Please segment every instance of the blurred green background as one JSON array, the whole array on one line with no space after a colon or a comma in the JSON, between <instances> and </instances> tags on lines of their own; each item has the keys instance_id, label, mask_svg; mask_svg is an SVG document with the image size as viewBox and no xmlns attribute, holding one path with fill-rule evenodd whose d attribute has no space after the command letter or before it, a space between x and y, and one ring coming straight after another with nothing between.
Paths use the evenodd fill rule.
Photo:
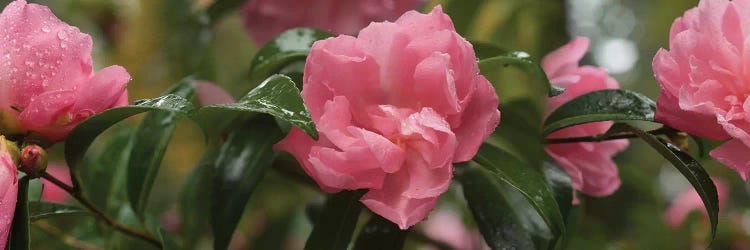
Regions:
<instances>
[{"instance_id":1,"label":"blurred green background","mask_svg":"<svg viewBox=\"0 0 750 250\"><path fill-rule=\"evenodd\" d=\"M154 97L185 76L192 74L222 86L237 98L250 88L247 69L257 48L245 33L237 8L211 23L200 18L185 17L210 5L212 0L51 0L34 2L48 5L58 17L93 37L95 69L114 64L123 65L134 77L128 87L131 100ZM452 7L457 30L471 40L495 43L509 50L522 50L539 59L574 36L587 36L592 40L591 47L583 63L606 67L624 88L636 90L656 100L659 91L651 69L651 61L658 48L668 46L668 31L673 20L699 1L693 0L451 0L427 2L425 9L440 3ZM571 216L569 249L704 249L708 243L709 225L697 212L679 229L671 229L663 223L663 212L677 194L690 188L688 182L644 143L633 140L628 151L616 157L623 185L614 195L603 198L584 197ZM320 192L270 171L251 200L232 244L238 249L300 249L311 228L305 216L305 204L323 199ZM167 222L174 213L182 184L206 148L195 125L183 121L174 137L156 182L149 212ZM718 235L711 249L750 249L750 203L747 186L737 174L705 157L702 162L710 174L728 183L731 189L727 205L721 210ZM63 249L105 246L91 218L67 218L37 222L33 232L33 247L41 249ZM500 93L503 102L525 94L527 81L517 73L504 77L512 87ZM454 187L441 201L451 207L467 210ZM196 239L195 249L210 249L210 234L207 230L204 239ZM57 161L61 161L61 145L53 149ZM481 5L477 12L461 12L475 4ZM136 126L132 119L121 127ZM408 248L419 244L411 239ZM89 227L72 227L80 222ZM89 246L83 245L79 240L90 242ZM203 24L211 28L201 30Z\"/></svg>"}]
</instances>

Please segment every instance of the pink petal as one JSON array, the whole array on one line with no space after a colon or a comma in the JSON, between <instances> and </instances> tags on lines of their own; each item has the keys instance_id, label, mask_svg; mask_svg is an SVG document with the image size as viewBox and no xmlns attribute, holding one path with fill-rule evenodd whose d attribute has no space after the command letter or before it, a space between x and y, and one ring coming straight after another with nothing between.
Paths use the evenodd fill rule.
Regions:
<instances>
[{"instance_id":1,"label":"pink petal","mask_svg":"<svg viewBox=\"0 0 750 250\"><path fill-rule=\"evenodd\" d=\"M565 45L550 53L544 57L541 64L544 70L550 79L567 73L568 70L573 70L578 66L578 62L583 58L589 46L589 39L585 37L577 37Z\"/></svg>"},{"instance_id":2,"label":"pink petal","mask_svg":"<svg viewBox=\"0 0 750 250\"><path fill-rule=\"evenodd\" d=\"M65 125L72 119L72 115L69 113L72 106L74 105L76 97L75 92L64 90L62 91L57 91L47 92L35 97L31 101L19 116L19 120L24 127L28 129L39 129L51 127L58 125Z\"/></svg>"},{"instance_id":3,"label":"pink petal","mask_svg":"<svg viewBox=\"0 0 750 250\"><path fill-rule=\"evenodd\" d=\"M708 217L702 200L694 188L691 189L684 192L674 199L664 215L665 222L673 228L676 228L683 224L685 220L691 211L698 210L702 212L704 219ZM717 179L712 179L716 187L719 203L720 211L723 211L725 205L729 190L726 184Z\"/></svg>"},{"instance_id":4,"label":"pink petal","mask_svg":"<svg viewBox=\"0 0 750 250\"><path fill-rule=\"evenodd\" d=\"M71 197L69 195L66 191L54 184L44 179L43 182L42 196L41 200L45 201L57 203L64 203L70 200ZM51 163L47 168L46 172L66 184L72 185L69 170L67 166L60 164Z\"/></svg>"},{"instance_id":5,"label":"pink petal","mask_svg":"<svg viewBox=\"0 0 750 250\"><path fill-rule=\"evenodd\" d=\"M710 156L725 165L737 172L743 180L747 180L748 174L750 171L750 153L749 155L750 149L741 140L733 139L724 143L710 152Z\"/></svg>"},{"instance_id":6,"label":"pink petal","mask_svg":"<svg viewBox=\"0 0 750 250\"><path fill-rule=\"evenodd\" d=\"M5 147L5 139L0 135L0 184L3 188L0 191L0 248L4 249L7 242L7 238L10 230L14 213L17 197L18 185L16 167L10 155Z\"/></svg>"},{"instance_id":7,"label":"pink petal","mask_svg":"<svg viewBox=\"0 0 750 250\"><path fill-rule=\"evenodd\" d=\"M126 91L126 85L130 80L130 75L123 67L114 65L107 67L101 70L90 79L87 85L78 89L76 105L72 109L77 113L97 113L115 106Z\"/></svg>"},{"instance_id":8,"label":"pink petal","mask_svg":"<svg viewBox=\"0 0 750 250\"><path fill-rule=\"evenodd\" d=\"M316 181L323 191L330 193L338 192L342 189L336 188L326 185L318 176L318 172L316 171L308 160L312 148L315 143L315 141L311 138L301 129L293 127L287 136L282 140L273 146L273 150L281 150L286 151L292 154L311 178Z\"/></svg>"},{"instance_id":9,"label":"pink petal","mask_svg":"<svg viewBox=\"0 0 750 250\"><path fill-rule=\"evenodd\" d=\"M91 52L92 44L91 37L79 31L76 27L70 26L58 19L47 7L34 4L28 4L24 1L14 1L7 6L0 15L0 36L13 38L3 40L0 45L0 72L5 82L9 82L8 90L11 95L2 97L7 100L14 106L26 108L34 97L45 92L51 91L74 90L78 86L86 83L92 72Z\"/></svg>"},{"instance_id":10,"label":"pink petal","mask_svg":"<svg viewBox=\"0 0 750 250\"><path fill-rule=\"evenodd\" d=\"M229 104L235 102L231 95L220 87L212 83L203 81L196 82L196 93L201 105L206 106L210 105L225 104Z\"/></svg>"},{"instance_id":11,"label":"pink petal","mask_svg":"<svg viewBox=\"0 0 750 250\"><path fill-rule=\"evenodd\" d=\"M474 156L485 139L495 130L501 119L498 109L499 100L494 89L487 79L483 76L479 75L476 80L476 88L474 96L463 113L462 122L459 127L453 128L458 144L455 153L454 162L462 162L470 160Z\"/></svg>"}]
</instances>

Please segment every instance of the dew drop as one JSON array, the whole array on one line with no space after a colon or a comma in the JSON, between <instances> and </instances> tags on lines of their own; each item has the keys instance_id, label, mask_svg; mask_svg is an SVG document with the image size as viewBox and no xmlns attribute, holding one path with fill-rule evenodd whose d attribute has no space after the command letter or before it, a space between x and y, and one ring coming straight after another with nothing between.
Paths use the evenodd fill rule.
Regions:
<instances>
[{"instance_id":1,"label":"dew drop","mask_svg":"<svg viewBox=\"0 0 750 250\"><path fill-rule=\"evenodd\" d=\"M50 27L48 25L44 25L41 29L43 32L48 33L51 31Z\"/></svg>"},{"instance_id":2,"label":"dew drop","mask_svg":"<svg viewBox=\"0 0 750 250\"><path fill-rule=\"evenodd\" d=\"M65 31L61 30L57 33L58 38L62 40L66 40L68 37L68 35Z\"/></svg>"}]
</instances>

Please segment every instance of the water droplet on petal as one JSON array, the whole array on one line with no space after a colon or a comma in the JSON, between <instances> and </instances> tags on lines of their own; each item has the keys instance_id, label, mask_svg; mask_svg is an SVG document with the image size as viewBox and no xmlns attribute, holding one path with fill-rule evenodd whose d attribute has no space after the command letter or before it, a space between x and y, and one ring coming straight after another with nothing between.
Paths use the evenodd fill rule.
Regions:
<instances>
[{"instance_id":1,"label":"water droplet on petal","mask_svg":"<svg viewBox=\"0 0 750 250\"><path fill-rule=\"evenodd\" d=\"M51 31L50 27L48 25L44 25L41 29L43 32L48 33Z\"/></svg>"}]
</instances>

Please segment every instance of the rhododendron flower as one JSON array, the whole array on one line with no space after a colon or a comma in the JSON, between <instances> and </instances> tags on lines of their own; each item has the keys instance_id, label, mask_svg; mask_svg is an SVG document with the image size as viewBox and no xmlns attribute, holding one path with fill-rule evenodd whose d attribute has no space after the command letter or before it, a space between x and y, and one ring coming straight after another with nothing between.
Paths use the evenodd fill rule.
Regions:
<instances>
[{"instance_id":1,"label":"rhododendron flower","mask_svg":"<svg viewBox=\"0 0 750 250\"><path fill-rule=\"evenodd\" d=\"M392 21L405 12L416 8L425 0L359 0L355 1L349 0L253 0L247 2L241 12L245 27L257 44L264 44L274 37L291 28L304 27L318 28L340 34L354 34L372 21Z\"/></svg>"},{"instance_id":2,"label":"rhododendron flower","mask_svg":"<svg viewBox=\"0 0 750 250\"><path fill-rule=\"evenodd\" d=\"M64 190L46 179L42 179L43 185L41 200L49 202L64 203L70 200L70 195ZM52 163L47 167L46 172L57 179L70 186L72 183L70 176L69 168L62 164Z\"/></svg>"},{"instance_id":3,"label":"rhododendron flower","mask_svg":"<svg viewBox=\"0 0 750 250\"><path fill-rule=\"evenodd\" d=\"M673 228L676 228L683 224L690 212L697 210L701 211L703 215L703 218L708 219L708 215L703 202L699 195L694 188L692 188L682 193L675 198L665 213L664 218L666 223ZM716 187L719 201L720 212L724 207L729 189L723 182L717 179L712 179Z\"/></svg>"},{"instance_id":4,"label":"rhododendron flower","mask_svg":"<svg viewBox=\"0 0 750 250\"><path fill-rule=\"evenodd\" d=\"M0 134L29 134L51 142L62 141L79 122L92 115L112 107L127 104L126 83L131 79L125 69L119 66L111 66L103 69L97 73L93 72L91 55L92 41L90 36L80 32L78 28L69 25L61 21L46 7L19 0L9 4L0 15Z\"/></svg>"},{"instance_id":5,"label":"rhododendron flower","mask_svg":"<svg viewBox=\"0 0 750 250\"><path fill-rule=\"evenodd\" d=\"M750 60L747 56L750 48L750 32L747 27L750 22L750 1L746 0L729 1L725 0L701 0L698 6L685 12L683 16L675 20L670 31L670 50L660 49L653 60L653 70L661 88L661 94L657 100L656 120L674 128L699 136L717 140L731 139L709 153L712 157L736 171L745 181L750 170L750 112L750 94L748 68Z\"/></svg>"},{"instance_id":6,"label":"rhododendron flower","mask_svg":"<svg viewBox=\"0 0 750 250\"><path fill-rule=\"evenodd\" d=\"M325 192L336 192L341 190L370 189L361 200L368 208L405 229L422 220L433 208L438 196L448 188L452 175L452 163L468 161L474 156L483 140L492 132L499 122L498 99L490 83L480 74L472 45L456 33L451 20L438 5L430 14L421 14L415 11L407 12L395 22L373 23L361 31L358 37L344 35L315 42L305 64L302 96L320 135L317 142L295 127L275 148L290 152Z\"/></svg>"},{"instance_id":7,"label":"rhododendron flower","mask_svg":"<svg viewBox=\"0 0 750 250\"><path fill-rule=\"evenodd\" d=\"M14 213L17 198L18 186L16 164L6 143L6 140L4 136L0 135L0 249L4 249L7 242L7 238L10 230Z\"/></svg>"},{"instance_id":8,"label":"rhododendron flower","mask_svg":"<svg viewBox=\"0 0 750 250\"><path fill-rule=\"evenodd\" d=\"M618 189L621 183L616 165L612 160L613 155L624 150L628 145L628 141L624 139L600 142L589 142L554 144L550 144L545 147L546 152L569 174L574 189L593 196L608 196ZM594 91L606 89L616 89L620 86L608 73L605 69L591 66L578 66L579 62L585 54L589 46L589 39L580 36L569 43L545 56L542 61L542 66L551 83L567 88L562 94L548 99L547 106L547 115L563 104L581 95ZM613 122L607 121L579 125L563 129L550 134L548 138L559 138L589 136L605 133L612 126ZM574 203L579 202L574 194Z\"/></svg>"}]
</instances>

